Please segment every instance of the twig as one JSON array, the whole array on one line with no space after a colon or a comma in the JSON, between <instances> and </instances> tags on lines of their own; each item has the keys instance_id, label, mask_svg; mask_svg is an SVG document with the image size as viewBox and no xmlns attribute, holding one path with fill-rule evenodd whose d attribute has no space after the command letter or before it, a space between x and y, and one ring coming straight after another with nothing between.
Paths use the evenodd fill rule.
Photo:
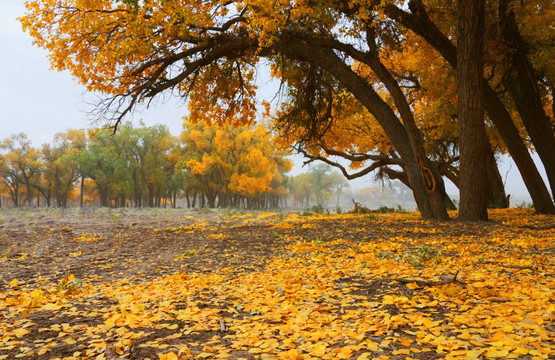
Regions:
<instances>
[{"instance_id":1,"label":"twig","mask_svg":"<svg viewBox=\"0 0 555 360\"><path fill-rule=\"evenodd\" d=\"M453 277L443 276L440 277L441 281L426 281L414 279L403 279L401 278L392 280L405 284L416 283L419 287L431 286L444 285L450 283L458 283L462 285L465 283L457 279L460 270L457 270Z\"/></svg>"}]
</instances>

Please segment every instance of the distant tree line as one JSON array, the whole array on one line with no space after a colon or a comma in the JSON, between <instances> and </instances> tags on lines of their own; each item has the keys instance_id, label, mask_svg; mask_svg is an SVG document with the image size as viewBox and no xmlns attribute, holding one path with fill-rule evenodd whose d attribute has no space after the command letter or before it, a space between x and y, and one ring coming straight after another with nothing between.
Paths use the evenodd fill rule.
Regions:
<instances>
[{"instance_id":1,"label":"distant tree line","mask_svg":"<svg viewBox=\"0 0 555 360\"><path fill-rule=\"evenodd\" d=\"M139 207L177 206L177 200L182 198L187 207L201 206L251 208L276 207L286 202L287 193L285 173L291 169L292 163L272 144L269 133L261 126L253 127L245 126L235 128L186 123L180 137L173 136L165 126L159 125L152 126L123 124L114 135L110 129L82 130L70 130L56 134L52 143L36 149L24 133L16 134L0 141L0 205L17 207L22 206L66 207L72 205L86 206Z\"/></svg>"}]
</instances>

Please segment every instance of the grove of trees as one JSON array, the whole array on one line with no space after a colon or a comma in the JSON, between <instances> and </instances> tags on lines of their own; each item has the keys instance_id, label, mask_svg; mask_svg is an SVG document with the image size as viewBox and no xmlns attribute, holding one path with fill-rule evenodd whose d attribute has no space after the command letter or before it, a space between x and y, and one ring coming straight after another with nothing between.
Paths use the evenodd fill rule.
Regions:
<instances>
[{"instance_id":1,"label":"grove of trees","mask_svg":"<svg viewBox=\"0 0 555 360\"><path fill-rule=\"evenodd\" d=\"M0 141L0 194L3 198L10 199L13 206L46 206L67 207L73 198L82 206L88 201L103 206L123 206L145 207L176 206L178 197L184 197L188 206L259 208L279 205L287 196L285 173L291 169L292 163L271 143L269 133L261 126L233 128L186 123L180 138L172 136L166 127L161 125L135 127L130 123L124 123L114 135L110 129L90 131L71 130L55 135L54 142L35 149L24 133L17 134Z\"/></svg>"},{"instance_id":2,"label":"grove of trees","mask_svg":"<svg viewBox=\"0 0 555 360\"><path fill-rule=\"evenodd\" d=\"M293 201L292 207L310 208L311 204L318 206L327 207L330 203L334 196L337 204L339 203L339 199L342 194L344 189L349 188L349 185L342 175L337 172L330 166L326 164L317 164L319 165L309 167L308 171L289 178L287 183L291 197Z\"/></svg>"},{"instance_id":3,"label":"grove of trees","mask_svg":"<svg viewBox=\"0 0 555 360\"><path fill-rule=\"evenodd\" d=\"M58 1L32 0L27 3L28 12L20 20L37 45L47 49L54 69L67 70L91 91L105 95L98 112L117 127L135 106L172 92L188 99L191 120L241 125L253 123L256 115L256 70L268 64L274 76L282 80L280 103L265 108L282 145L291 146L312 160L322 161L339 168L348 179L376 171L379 177L401 180L411 190L423 218L448 219L447 208L452 204L445 191L444 176L461 189L461 220L486 220L486 206L507 206L507 199L496 162L498 154L508 154L514 159L538 213L554 213L555 163L554 106L555 65L553 19L555 5L552 1L476 0L440 1L415 0L245 1L128 0L124 1L76 0ZM529 151L536 151L548 175L545 183ZM342 157L351 163L349 169L331 156ZM204 162L197 158L199 175ZM222 192L222 200L235 201ZM241 187L239 178L233 184Z\"/></svg>"}]
</instances>

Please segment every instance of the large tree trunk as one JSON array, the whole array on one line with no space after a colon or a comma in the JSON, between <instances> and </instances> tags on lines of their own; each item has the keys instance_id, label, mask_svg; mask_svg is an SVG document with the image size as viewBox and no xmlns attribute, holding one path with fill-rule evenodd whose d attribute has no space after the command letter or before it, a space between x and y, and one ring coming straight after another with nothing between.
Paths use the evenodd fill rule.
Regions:
<instances>
[{"instance_id":1,"label":"large tree trunk","mask_svg":"<svg viewBox=\"0 0 555 360\"><path fill-rule=\"evenodd\" d=\"M457 54L458 108L458 113L460 144L460 200L459 219L472 221L487 220L487 182L486 161L487 153L486 144L487 140L485 131L482 83L483 58L484 0L458 0L458 31L457 38L458 50Z\"/></svg>"}]
</instances>

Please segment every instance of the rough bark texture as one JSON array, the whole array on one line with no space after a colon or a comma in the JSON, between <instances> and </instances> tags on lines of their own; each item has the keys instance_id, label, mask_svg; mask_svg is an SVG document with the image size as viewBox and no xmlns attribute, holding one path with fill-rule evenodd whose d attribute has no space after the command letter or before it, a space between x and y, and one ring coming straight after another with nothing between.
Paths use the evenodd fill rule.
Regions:
<instances>
[{"instance_id":1,"label":"rough bark texture","mask_svg":"<svg viewBox=\"0 0 555 360\"><path fill-rule=\"evenodd\" d=\"M457 37L458 47L457 57L458 69L458 113L460 140L460 200L459 219L476 221L481 220L487 220L487 179L486 162L487 154L484 121L483 95L482 86L483 58L484 0L458 0L458 33Z\"/></svg>"}]
</instances>

